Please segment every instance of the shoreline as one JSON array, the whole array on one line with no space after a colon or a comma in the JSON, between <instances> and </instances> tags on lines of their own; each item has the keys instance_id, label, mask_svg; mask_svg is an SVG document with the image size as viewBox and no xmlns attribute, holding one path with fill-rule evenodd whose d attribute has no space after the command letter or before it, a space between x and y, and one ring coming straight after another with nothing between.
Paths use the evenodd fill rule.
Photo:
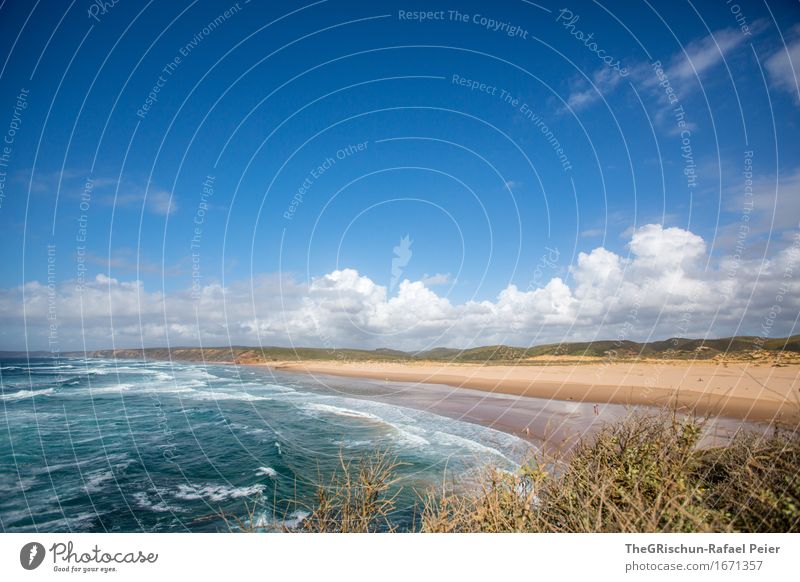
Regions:
<instances>
[{"instance_id":1,"label":"shoreline","mask_svg":"<svg viewBox=\"0 0 800 582\"><path fill-rule=\"evenodd\" d=\"M680 363L655 363L627 362L573 366L557 365L532 366L419 363L410 364L325 362L313 361L283 361L246 364L287 372L431 385L435 384L478 391L490 395L506 395L591 406L596 404L658 407L672 406L681 412L691 412L704 416L722 416L747 421L784 423L795 426L800 422L800 366L775 367L762 365L700 362Z\"/></svg>"}]
</instances>

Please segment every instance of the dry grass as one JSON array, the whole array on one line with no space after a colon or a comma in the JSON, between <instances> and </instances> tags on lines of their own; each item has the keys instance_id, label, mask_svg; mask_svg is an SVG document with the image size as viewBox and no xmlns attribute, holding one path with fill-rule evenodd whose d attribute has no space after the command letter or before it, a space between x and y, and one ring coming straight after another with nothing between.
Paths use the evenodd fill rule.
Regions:
<instances>
[{"instance_id":1,"label":"dry grass","mask_svg":"<svg viewBox=\"0 0 800 582\"><path fill-rule=\"evenodd\" d=\"M764 532L800 532L800 440L797 433L779 432L768 438L747 434L740 434L730 446L701 452L697 454L700 469L696 475L706 489L706 502L722 513L732 529L739 531Z\"/></svg>"},{"instance_id":2,"label":"dry grass","mask_svg":"<svg viewBox=\"0 0 800 582\"><path fill-rule=\"evenodd\" d=\"M301 531L312 532L363 533L395 530L390 517L401 489L396 486L399 480L397 473L401 463L385 452L378 452L370 456L363 457L355 461L348 461L340 454L340 469L332 476L327 484L317 487L316 502L309 515L301 524Z\"/></svg>"},{"instance_id":3,"label":"dry grass","mask_svg":"<svg viewBox=\"0 0 800 582\"><path fill-rule=\"evenodd\" d=\"M728 446L700 452L696 447L701 434L701 423L694 419L679 419L667 413L655 416L636 416L609 426L588 441L580 442L568 458L535 459L515 474L490 469L478 489L464 493L451 490L428 498L422 518L421 531L434 532L724 532L733 531L778 532L800 532L800 440L795 433L780 433L768 438L751 434L738 434Z\"/></svg>"},{"instance_id":4,"label":"dry grass","mask_svg":"<svg viewBox=\"0 0 800 582\"><path fill-rule=\"evenodd\" d=\"M274 531L293 532L365 533L390 532L396 529L390 517L396 506L396 500L402 489L399 485L398 469L404 465L387 452L376 451L355 460L347 460L340 451L339 458L339 469L329 476L320 477L313 506L309 506L296 500L282 503L275 499L268 505L260 495L244 504L244 510L237 514L230 514L221 509L217 512L204 517L204 519L221 519L229 532L253 533Z\"/></svg>"}]
</instances>

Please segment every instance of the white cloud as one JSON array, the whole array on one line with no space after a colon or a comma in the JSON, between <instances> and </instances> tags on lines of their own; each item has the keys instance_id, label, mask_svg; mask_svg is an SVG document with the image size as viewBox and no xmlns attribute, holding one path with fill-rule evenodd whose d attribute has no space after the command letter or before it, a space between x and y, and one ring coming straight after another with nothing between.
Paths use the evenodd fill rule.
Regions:
<instances>
[{"instance_id":1,"label":"white cloud","mask_svg":"<svg viewBox=\"0 0 800 582\"><path fill-rule=\"evenodd\" d=\"M166 216L176 212L178 208L176 200L168 191L156 189L145 192L136 192L120 194L115 197L108 197L107 202L118 206L134 208L141 210L142 206L151 213L162 216Z\"/></svg>"},{"instance_id":2,"label":"white cloud","mask_svg":"<svg viewBox=\"0 0 800 582\"><path fill-rule=\"evenodd\" d=\"M422 283L427 286L437 286L446 285L451 282L451 276L449 273L445 274L437 273L433 275L424 274L421 280Z\"/></svg>"},{"instance_id":3,"label":"white cloud","mask_svg":"<svg viewBox=\"0 0 800 582\"><path fill-rule=\"evenodd\" d=\"M687 44L673 54L662 60L666 77L681 99L701 87L695 80L696 76L703 82L703 75L722 63L731 53L744 43L746 37L737 29L723 29ZM622 77L615 71L607 67L602 67L593 73L591 84L582 80L573 83L567 101L569 108L576 111L587 107L610 94L622 82ZM666 100L664 90L658 85L661 81L654 72L650 62L639 62L626 66L630 72L629 78L661 101ZM759 32L763 26L753 27L754 32Z\"/></svg>"},{"instance_id":4,"label":"white cloud","mask_svg":"<svg viewBox=\"0 0 800 582\"><path fill-rule=\"evenodd\" d=\"M673 58L667 73L671 80L687 80L699 76L722 62L728 52L736 48L747 39L738 29L726 29L715 32L706 37L689 43L678 53Z\"/></svg>"},{"instance_id":5,"label":"white cloud","mask_svg":"<svg viewBox=\"0 0 800 582\"><path fill-rule=\"evenodd\" d=\"M800 83L800 49L800 39L797 39L775 53L768 58L765 62L765 66L769 75L770 82L774 88L788 92L793 98L796 104L800 105L800 89L797 88Z\"/></svg>"},{"instance_id":6,"label":"white cloud","mask_svg":"<svg viewBox=\"0 0 800 582\"><path fill-rule=\"evenodd\" d=\"M779 231L786 229L797 229L800 225L800 167L792 171L783 173L779 176L764 174L754 177L752 181L752 199L747 199L742 184L737 184L725 193L727 211L741 215L745 207L750 215L746 224L748 233L752 235L769 234L773 236ZM733 224L734 230L741 224L740 220Z\"/></svg>"},{"instance_id":7,"label":"white cloud","mask_svg":"<svg viewBox=\"0 0 800 582\"><path fill-rule=\"evenodd\" d=\"M573 83L573 89L568 97L567 101L568 109L576 111L583 109L611 93L615 89L622 79L622 76L616 71L608 67L603 67L594 72L591 84L582 79Z\"/></svg>"},{"instance_id":8,"label":"white cloud","mask_svg":"<svg viewBox=\"0 0 800 582\"><path fill-rule=\"evenodd\" d=\"M402 349L422 349L438 345L469 346L502 343L518 345L603 338L636 340L676 336L722 336L733 333L767 333L771 338L790 333L800 307L800 296L792 279L800 272L800 239L789 240L785 248L766 261L722 259L706 270L708 244L696 234L680 228L649 224L632 232L627 257L601 247L579 254L566 280L556 276L538 289L522 290L511 283L492 300L455 303L431 290L427 282L403 280L392 297L385 287L351 269L336 270L303 284L287 276L269 275L223 287L217 283L206 284L195 299L188 290L166 294L147 290L141 282L127 282L99 275L80 291L71 283L54 289L55 304L50 301L51 289L36 281L14 289L0 290L0 344L7 349L19 348L24 333L32 348L46 347L50 309L55 305L60 349L81 349L84 339L90 348L115 346L196 345L201 337L203 345L251 344L332 347L394 347ZM769 324L769 309L779 303L780 315Z\"/></svg>"},{"instance_id":9,"label":"white cloud","mask_svg":"<svg viewBox=\"0 0 800 582\"><path fill-rule=\"evenodd\" d=\"M595 237L602 236L604 232L604 230L600 228L593 228L591 229L587 229L580 232L580 236L584 238L591 238Z\"/></svg>"}]
</instances>

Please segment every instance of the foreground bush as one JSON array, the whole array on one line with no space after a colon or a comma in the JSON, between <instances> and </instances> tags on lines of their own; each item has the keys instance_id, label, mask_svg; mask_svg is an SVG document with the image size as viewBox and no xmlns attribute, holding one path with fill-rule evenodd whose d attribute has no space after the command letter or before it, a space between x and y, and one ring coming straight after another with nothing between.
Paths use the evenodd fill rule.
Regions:
<instances>
[{"instance_id":1,"label":"foreground bush","mask_svg":"<svg viewBox=\"0 0 800 582\"><path fill-rule=\"evenodd\" d=\"M800 532L800 440L797 433L779 432L770 438L747 434L738 435L730 446L698 452L698 471L693 475L707 490L705 498L709 505L724 515L724 519L732 530L754 532Z\"/></svg>"},{"instance_id":2,"label":"foreground bush","mask_svg":"<svg viewBox=\"0 0 800 582\"><path fill-rule=\"evenodd\" d=\"M372 456L363 458L355 462L346 460L340 455L340 470L334 474L328 483L317 489L316 504L307 518L302 521L301 530L312 532L363 533L394 530L389 516L395 507L395 503L399 490L395 486L398 480L397 473L400 463L386 453L378 452Z\"/></svg>"},{"instance_id":3,"label":"foreground bush","mask_svg":"<svg viewBox=\"0 0 800 582\"><path fill-rule=\"evenodd\" d=\"M708 450L697 450L702 423L665 414L656 416L638 415L608 426L592 438L578 444L567 459L534 460L515 474L490 470L477 490L432 496L427 500L420 529L430 532L723 532L734 531L771 532L800 532L800 440L795 433L778 433L770 438L752 434L738 434L727 446Z\"/></svg>"}]
</instances>

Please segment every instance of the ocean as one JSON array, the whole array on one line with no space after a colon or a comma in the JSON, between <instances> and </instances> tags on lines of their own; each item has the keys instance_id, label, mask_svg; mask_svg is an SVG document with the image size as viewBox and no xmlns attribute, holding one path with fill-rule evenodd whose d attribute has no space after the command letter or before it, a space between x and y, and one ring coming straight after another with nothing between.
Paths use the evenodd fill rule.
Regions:
<instances>
[{"instance_id":1,"label":"ocean","mask_svg":"<svg viewBox=\"0 0 800 582\"><path fill-rule=\"evenodd\" d=\"M487 465L514 470L532 444L492 428L370 398L369 384L361 380L357 398L331 384L298 374L281 374L261 367L67 358L28 358L0 360L0 530L8 532L124 532L227 531L233 526L220 515L256 520L249 524L268 531L297 526L312 505L317 487L340 466L340 456L353 460L380 448L401 461L397 509L391 520L401 529L412 529L420 512L419 494L447 483L466 483Z\"/></svg>"}]
</instances>

